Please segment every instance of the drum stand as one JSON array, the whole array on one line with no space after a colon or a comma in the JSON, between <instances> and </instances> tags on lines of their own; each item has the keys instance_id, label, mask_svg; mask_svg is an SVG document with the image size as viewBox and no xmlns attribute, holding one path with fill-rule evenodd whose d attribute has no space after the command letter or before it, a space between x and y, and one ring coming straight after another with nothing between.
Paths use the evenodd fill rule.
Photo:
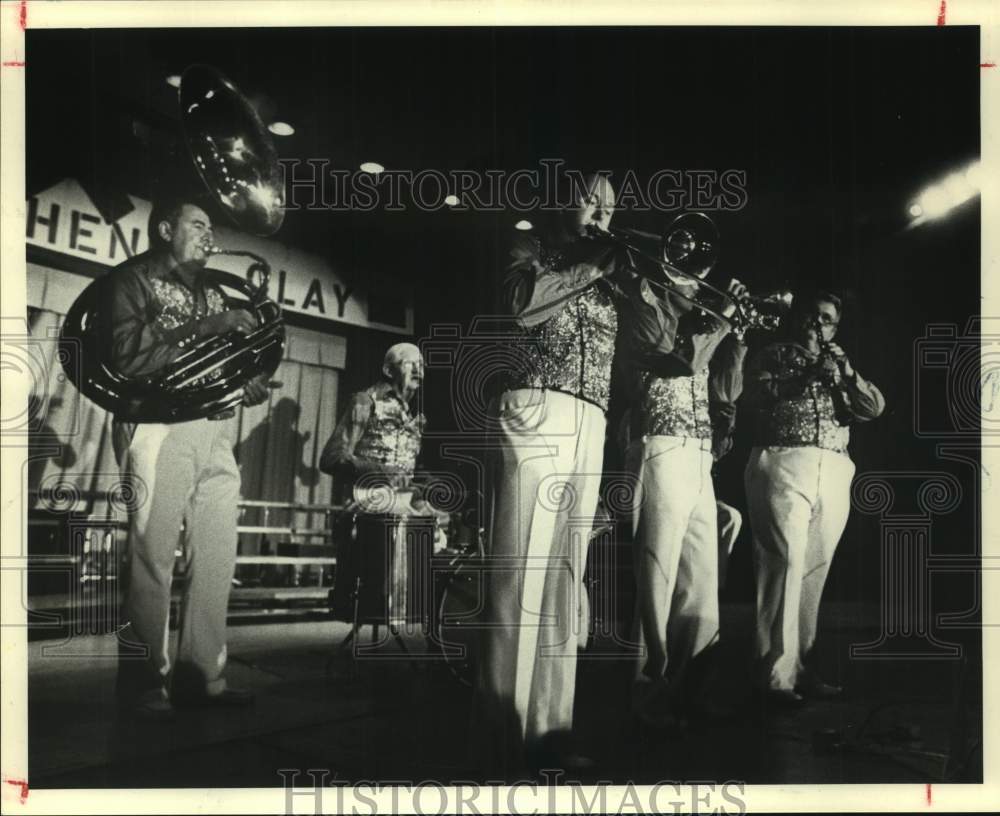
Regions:
<instances>
[{"instance_id":1,"label":"drum stand","mask_svg":"<svg viewBox=\"0 0 1000 816\"><path fill-rule=\"evenodd\" d=\"M414 653L404 640L411 624L428 631L434 616L431 580L435 525L433 520L401 514L359 514L354 517L352 535L344 541L343 559L337 561L341 574L335 581L331 599L335 620L350 621L351 630L334 648L327 662L327 674L331 674L334 661L347 649L351 647L353 670L356 677L358 661L367 657L385 659L392 656L381 653L381 647L389 638L379 640L379 627L385 625L411 669L417 669L418 660L423 654L419 648ZM361 627L368 624L373 626L371 643L359 648ZM343 584L338 596L338 580Z\"/></svg>"},{"instance_id":2,"label":"drum stand","mask_svg":"<svg viewBox=\"0 0 1000 816\"><path fill-rule=\"evenodd\" d=\"M357 664L354 658L352 644L359 640L360 629L364 624L359 621L359 607L363 583L362 577L358 574L355 578L354 586L351 592L351 599L353 603L352 626L348 633L333 650L326 662L325 673L332 676L333 663L345 651L351 647L352 653L352 676L357 677ZM387 628L401 651L406 657L412 669L416 669L417 665L396 624L387 623ZM371 622L372 633L371 642L373 646L378 640L380 622Z\"/></svg>"}]
</instances>

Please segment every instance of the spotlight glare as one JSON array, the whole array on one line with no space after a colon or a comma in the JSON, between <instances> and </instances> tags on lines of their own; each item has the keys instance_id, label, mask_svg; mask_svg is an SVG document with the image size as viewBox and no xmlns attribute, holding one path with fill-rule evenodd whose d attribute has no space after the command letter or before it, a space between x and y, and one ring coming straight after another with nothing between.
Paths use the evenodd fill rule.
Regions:
<instances>
[{"instance_id":1,"label":"spotlight glare","mask_svg":"<svg viewBox=\"0 0 1000 816\"><path fill-rule=\"evenodd\" d=\"M925 214L929 218L937 218L945 214L952 207L951 198L947 191L942 184L936 184L927 188L922 194L918 202Z\"/></svg>"},{"instance_id":2,"label":"spotlight glare","mask_svg":"<svg viewBox=\"0 0 1000 816\"><path fill-rule=\"evenodd\" d=\"M279 136L290 136L295 133L295 129L288 123L281 121L276 121L268 124L268 130L272 133Z\"/></svg>"},{"instance_id":3,"label":"spotlight glare","mask_svg":"<svg viewBox=\"0 0 1000 816\"><path fill-rule=\"evenodd\" d=\"M519 220L515 225L515 229L525 231L532 230L533 226L530 221L524 220Z\"/></svg>"},{"instance_id":4,"label":"spotlight glare","mask_svg":"<svg viewBox=\"0 0 1000 816\"><path fill-rule=\"evenodd\" d=\"M931 185L921 192L909 211L912 216L923 221L941 218L956 208L979 195L981 187L980 164L978 160L963 169L952 172L939 182Z\"/></svg>"},{"instance_id":5,"label":"spotlight glare","mask_svg":"<svg viewBox=\"0 0 1000 816\"><path fill-rule=\"evenodd\" d=\"M180 75L170 75L166 77L166 83L171 86L175 88L179 88L181 83L181 79Z\"/></svg>"},{"instance_id":6,"label":"spotlight glare","mask_svg":"<svg viewBox=\"0 0 1000 816\"><path fill-rule=\"evenodd\" d=\"M360 165L360 170L373 174L378 174L384 172L384 166L376 162L365 162Z\"/></svg>"},{"instance_id":7,"label":"spotlight glare","mask_svg":"<svg viewBox=\"0 0 1000 816\"><path fill-rule=\"evenodd\" d=\"M450 207L454 207L459 204L459 200L457 196L452 194L447 196L444 200L445 204Z\"/></svg>"},{"instance_id":8,"label":"spotlight glare","mask_svg":"<svg viewBox=\"0 0 1000 816\"><path fill-rule=\"evenodd\" d=\"M964 174L966 182L977 191L981 189L981 165L979 161L975 161L966 169Z\"/></svg>"},{"instance_id":9,"label":"spotlight glare","mask_svg":"<svg viewBox=\"0 0 1000 816\"><path fill-rule=\"evenodd\" d=\"M957 206L972 197L976 192L969 183L964 173L953 173L944 180L943 185L952 202L952 206Z\"/></svg>"}]
</instances>

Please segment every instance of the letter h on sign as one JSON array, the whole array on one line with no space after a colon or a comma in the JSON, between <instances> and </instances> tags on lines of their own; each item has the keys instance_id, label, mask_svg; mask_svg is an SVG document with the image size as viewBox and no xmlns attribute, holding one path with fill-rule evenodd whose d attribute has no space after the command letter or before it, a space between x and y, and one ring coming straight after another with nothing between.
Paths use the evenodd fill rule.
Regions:
<instances>
[{"instance_id":1,"label":"letter h on sign","mask_svg":"<svg viewBox=\"0 0 1000 816\"><path fill-rule=\"evenodd\" d=\"M33 197L28 200L27 227L27 238L34 239L35 235L36 225L47 227L47 243L56 244L60 215L60 205L52 203L48 216L44 216L39 213L39 202L37 197Z\"/></svg>"}]
</instances>

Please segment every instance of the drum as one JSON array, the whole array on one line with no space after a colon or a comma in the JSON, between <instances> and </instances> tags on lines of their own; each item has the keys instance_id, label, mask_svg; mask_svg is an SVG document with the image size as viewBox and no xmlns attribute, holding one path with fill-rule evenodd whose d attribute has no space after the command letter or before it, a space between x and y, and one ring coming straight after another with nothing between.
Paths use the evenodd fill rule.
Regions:
<instances>
[{"instance_id":1,"label":"drum","mask_svg":"<svg viewBox=\"0 0 1000 816\"><path fill-rule=\"evenodd\" d=\"M428 627L434 611L432 571L431 567L436 527L435 520L427 517L385 514L356 514L350 533L342 538L339 549L334 587L331 593L331 611L334 619L359 624L379 624L395 627L410 623Z\"/></svg>"},{"instance_id":2,"label":"drum","mask_svg":"<svg viewBox=\"0 0 1000 816\"><path fill-rule=\"evenodd\" d=\"M474 683L479 643L485 625L487 567L483 554L483 543L480 535L474 544L455 556L443 566L438 563L434 566L436 594L438 601L428 642L431 649L439 652L452 675L464 685L470 686ZM615 596L609 585L613 559L609 560L609 549L614 543L614 520L602 507L595 518L588 561L586 585L590 595L598 600L595 606L609 623L616 618L613 610L607 607ZM441 555L434 560L440 563Z\"/></svg>"},{"instance_id":3,"label":"drum","mask_svg":"<svg viewBox=\"0 0 1000 816\"><path fill-rule=\"evenodd\" d=\"M441 653L450 672L464 685L472 685L475 673L477 646L481 631L479 622L482 618L486 596L486 573L483 559L475 549L452 558L445 569L438 570L438 602L429 645Z\"/></svg>"}]
</instances>

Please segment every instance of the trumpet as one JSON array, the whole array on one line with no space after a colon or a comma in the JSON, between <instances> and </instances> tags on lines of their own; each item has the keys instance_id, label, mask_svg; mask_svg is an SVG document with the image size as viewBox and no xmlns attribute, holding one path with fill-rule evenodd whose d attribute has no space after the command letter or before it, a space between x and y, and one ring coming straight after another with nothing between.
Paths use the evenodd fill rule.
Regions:
<instances>
[{"instance_id":1,"label":"trumpet","mask_svg":"<svg viewBox=\"0 0 1000 816\"><path fill-rule=\"evenodd\" d=\"M740 327L744 332L751 329L766 331L775 331L780 327L781 321L790 311L793 299L793 294L788 288L783 288L763 296L755 296L748 294L739 299L744 317L744 322Z\"/></svg>"}]
</instances>

